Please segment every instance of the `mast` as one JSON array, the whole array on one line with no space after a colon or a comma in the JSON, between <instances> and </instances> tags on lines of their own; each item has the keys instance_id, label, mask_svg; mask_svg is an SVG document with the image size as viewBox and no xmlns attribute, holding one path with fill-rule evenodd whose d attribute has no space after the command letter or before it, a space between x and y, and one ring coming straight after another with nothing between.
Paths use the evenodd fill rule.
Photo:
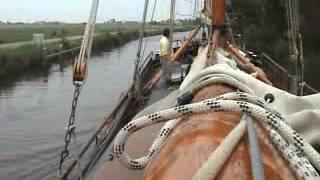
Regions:
<instances>
[{"instance_id":1,"label":"mast","mask_svg":"<svg viewBox=\"0 0 320 180\"><path fill-rule=\"evenodd\" d=\"M212 6L212 14L211 18L213 27L213 29L222 28L224 28L225 22L226 3L226 0L212 0L211 4Z\"/></svg>"}]
</instances>

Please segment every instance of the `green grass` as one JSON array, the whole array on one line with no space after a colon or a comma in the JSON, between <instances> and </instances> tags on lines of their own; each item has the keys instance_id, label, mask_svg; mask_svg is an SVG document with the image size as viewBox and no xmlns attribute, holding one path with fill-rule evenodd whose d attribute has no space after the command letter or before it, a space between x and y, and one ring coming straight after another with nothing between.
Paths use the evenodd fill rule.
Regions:
<instances>
[{"instance_id":1,"label":"green grass","mask_svg":"<svg viewBox=\"0 0 320 180\"><path fill-rule=\"evenodd\" d=\"M21 25L0 25L0 44L17 42L24 41L28 41L32 40L34 33L40 33L45 35L45 39L64 37L71 36L82 35L85 29L85 24L62 24L52 25L48 24L44 25L36 24L23 24ZM129 29L133 31L139 29L139 24L118 24L106 23L104 24L97 24L95 29L96 33L121 31L122 30ZM147 26L147 30L149 28L163 28L163 26Z\"/></svg>"},{"instance_id":2,"label":"green grass","mask_svg":"<svg viewBox=\"0 0 320 180\"><path fill-rule=\"evenodd\" d=\"M0 49L0 77L15 73L23 74L23 71L27 71L35 67L41 67L42 65L41 56L39 50L34 49L33 45L26 45L18 48L12 49ZM100 33L95 38L93 42L93 52L98 53L103 51L107 51L124 44L139 37L139 33L138 26L129 28L125 27L113 26L114 29L110 28L106 28L102 25L98 25L96 29ZM81 43L80 41L74 41L72 45L71 42L62 40L62 41L44 45L47 49L45 54L50 54L62 51L63 50L75 47L79 47ZM156 28L150 27L145 31L145 36L158 35L162 33L162 28L158 27ZM192 29L189 27L185 28L178 28L174 31L186 31ZM24 32L24 34L31 33L28 31ZM14 32L19 32L21 28L17 28L20 29ZM119 33L110 33L116 31Z\"/></svg>"},{"instance_id":3,"label":"green grass","mask_svg":"<svg viewBox=\"0 0 320 180\"><path fill-rule=\"evenodd\" d=\"M139 38L139 30L137 29L126 29L124 30L120 30L117 34L113 34L109 32L105 32L100 34L101 35L96 36L93 42L93 46L92 48L94 52L98 52L105 51L124 44L129 41L134 40ZM152 36L162 34L162 28L155 28L151 29L147 29L144 36ZM191 29L191 27L187 27L183 28L176 28L175 30L176 32L181 31L186 31Z\"/></svg>"},{"instance_id":4,"label":"green grass","mask_svg":"<svg viewBox=\"0 0 320 180\"><path fill-rule=\"evenodd\" d=\"M11 49L1 50L0 48L0 76L5 75L12 73L17 73L27 68L31 69L33 66L37 66L42 63L39 54L41 52L33 48L33 46L29 45L27 46L23 46L15 49Z\"/></svg>"}]
</instances>

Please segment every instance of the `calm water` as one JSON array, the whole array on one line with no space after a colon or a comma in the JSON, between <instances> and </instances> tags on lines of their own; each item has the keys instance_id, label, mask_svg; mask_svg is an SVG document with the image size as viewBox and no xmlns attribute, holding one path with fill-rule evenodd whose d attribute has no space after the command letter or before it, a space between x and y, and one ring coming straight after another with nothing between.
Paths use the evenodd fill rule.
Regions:
<instances>
[{"instance_id":1,"label":"calm water","mask_svg":"<svg viewBox=\"0 0 320 180\"><path fill-rule=\"evenodd\" d=\"M72 77L72 70L69 64L64 67L60 65L53 65L45 76L17 82L10 88L0 89L0 179L6 179L15 180L22 179L26 180L43 179L55 179L57 172L60 151L62 150L64 143L64 128L69 115L73 92ZM106 115L112 111L113 107L118 101L120 96L129 86L132 78L134 58L136 53L137 45L137 41L132 41L121 47L97 57L93 57L89 64L89 75L85 86L81 93L76 116L77 136L79 142L84 144ZM146 56L152 49L158 49L160 36L149 37L148 47L146 49ZM184 33L176 33L175 38L180 39L186 34Z\"/></svg>"}]
</instances>

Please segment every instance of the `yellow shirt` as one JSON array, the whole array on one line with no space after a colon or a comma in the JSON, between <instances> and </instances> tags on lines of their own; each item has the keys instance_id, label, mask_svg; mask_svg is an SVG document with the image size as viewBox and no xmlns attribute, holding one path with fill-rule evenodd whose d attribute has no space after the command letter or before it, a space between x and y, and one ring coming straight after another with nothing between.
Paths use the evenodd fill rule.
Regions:
<instances>
[{"instance_id":1,"label":"yellow shirt","mask_svg":"<svg viewBox=\"0 0 320 180\"><path fill-rule=\"evenodd\" d=\"M166 57L169 61L171 53L170 47L169 40L167 37L163 36L160 41L160 56L162 57Z\"/></svg>"}]
</instances>

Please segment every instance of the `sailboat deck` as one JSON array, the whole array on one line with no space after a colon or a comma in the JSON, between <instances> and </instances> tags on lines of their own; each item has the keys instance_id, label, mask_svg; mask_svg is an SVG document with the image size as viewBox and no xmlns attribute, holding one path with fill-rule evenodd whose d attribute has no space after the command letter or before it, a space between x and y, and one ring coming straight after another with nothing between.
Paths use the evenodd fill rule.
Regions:
<instances>
[{"instance_id":1,"label":"sailboat deck","mask_svg":"<svg viewBox=\"0 0 320 180\"><path fill-rule=\"evenodd\" d=\"M143 175L143 170L131 170L122 165L115 157L112 161L107 160L110 155L113 151L112 146L107 148L107 150L104 154L103 158L100 160L99 164L101 164L97 170L96 169L95 175L90 179L99 180L111 179L124 180L130 180L141 179ZM139 157L146 153L156 137L158 135L159 131L163 125L163 123L143 129L131 136L127 144L128 153L129 153L134 157ZM171 87L167 88L165 84L161 84L156 86L150 95L145 107L147 107L152 104L160 100L165 97L175 89L175 87Z\"/></svg>"}]
</instances>

